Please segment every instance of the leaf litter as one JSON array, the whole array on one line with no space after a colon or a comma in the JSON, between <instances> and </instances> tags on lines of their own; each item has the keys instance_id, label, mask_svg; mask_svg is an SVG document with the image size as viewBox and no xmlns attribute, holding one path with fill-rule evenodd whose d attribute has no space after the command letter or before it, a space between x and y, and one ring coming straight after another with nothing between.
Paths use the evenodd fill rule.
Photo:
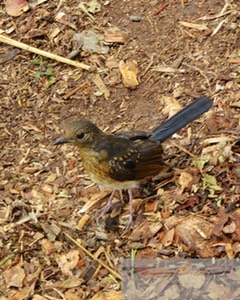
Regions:
<instances>
[{"instance_id":1,"label":"leaf litter","mask_svg":"<svg viewBox=\"0 0 240 300\"><path fill-rule=\"evenodd\" d=\"M240 253L239 210L240 191L239 160L239 61L237 56L236 35L238 26L239 8L235 1L222 2L212 1L208 3L184 1L175 1L167 5L158 5L154 2L137 1L133 5L131 1L71 1L67 3L60 1L57 6L49 1L38 1L28 10L16 5L15 18L10 17L7 1L2 7L0 22L1 45L0 59L3 70L0 79L1 111L0 124L1 132L0 193L0 295L10 300L31 298L35 300L52 299L120 299L120 258L130 258L134 250L138 259L160 257L165 260L182 257L195 258L238 258ZM194 98L204 94L214 97L214 106L209 112L164 144L164 158L169 167L168 171L134 191L134 228L128 232L123 231L128 212L125 192L116 202L113 210L96 224L96 213L108 197L108 191L101 191L90 183L82 168L78 152L68 147L54 148L52 144L63 123L71 119L80 118L90 119L105 130L150 130ZM164 289L164 299L172 299L181 292L168 275L165 284L172 283L173 290ZM211 278L209 299L218 299L219 283ZM93 33L91 47L87 47L83 38L75 39L87 32ZM194 274L198 287L206 287L205 276ZM179 277L180 287L185 288L190 281L189 276ZM230 300L231 292L222 282L221 288ZM144 295L151 295L155 291L148 288ZM13 46L23 50L13 51ZM123 63L129 65L122 69Z\"/></svg>"}]
</instances>

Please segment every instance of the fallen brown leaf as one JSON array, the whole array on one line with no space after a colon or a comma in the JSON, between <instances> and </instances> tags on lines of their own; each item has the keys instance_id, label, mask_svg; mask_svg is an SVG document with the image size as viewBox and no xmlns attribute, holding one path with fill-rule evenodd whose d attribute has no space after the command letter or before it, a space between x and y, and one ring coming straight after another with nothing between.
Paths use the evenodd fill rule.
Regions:
<instances>
[{"instance_id":1,"label":"fallen brown leaf","mask_svg":"<svg viewBox=\"0 0 240 300\"><path fill-rule=\"evenodd\" d=\"M195 216L190 216L177 225L175 230L176 236L186 244L189 248L190 249L196 252L200 257L205 258L214 256L214 251L211 247L211 243L208 241L212 235L213 230L214 226L213 224L203 219L199 218Z\"/></svg>"},{"instance_id":2,"label":"fallen brown leaf","mask_svg":"<svg viewBox=\"0 0 240 300\"><path fill-rule=\"evenodd\" d=\"M122 59L119 63L119 67L121 74L123 78L123 83L125 87L131 88L135 88L139 85L138 76L138 69L137 62L133 60L131 60L124 62Z\"/></svg>"},{"instance_id":3,"label":"fallen brown leaf","mask_svg":"<svg viewBox=\"0 0 240 300\"><path fill-rule=\"evenodd\" d=\"M28 2L27 0L6 0L5 3L7 13L11 16L15 16L13 17L19 16L24 12L28 10L29 9Z\"/></svg>"},{"instance_id":4,"label":"fallen brown leaf","mask_svg":"<svg viewBox=\"0 0 240 300\"><path fill-rule=\"evenodd\" d=\"M122 293L119 291L111 291L107 292L100 292L93 296L90 300L118 300L122 299Z\"/></svg>"},{"instance_id":5,"label":"fallen brown leaf","mask_svg":"<svg viewBox=\"0 0 240 300\"><path fill-rule=\"evenodd\" d=\"M26 275L24 270L19 264L11 268L10 269L3 272L3 276L7 286L9 287L13 286L14 287L18 287L18 288L23 286L23 281Z\"/></svg>"},{"instance_id":6,"label":"fallen brown leaf","mask_svg":"<svg viewBox=\"0 0 240 300\"><path fill-rule=\"evenodd\" d=\"M77 250L70 250L67 254L63 254L58 258L57 259L58 264L63 273L68 276L72 277L73 275L72 270L77 266L79 258L79 251Z\"/></svg>"}]
</instances>

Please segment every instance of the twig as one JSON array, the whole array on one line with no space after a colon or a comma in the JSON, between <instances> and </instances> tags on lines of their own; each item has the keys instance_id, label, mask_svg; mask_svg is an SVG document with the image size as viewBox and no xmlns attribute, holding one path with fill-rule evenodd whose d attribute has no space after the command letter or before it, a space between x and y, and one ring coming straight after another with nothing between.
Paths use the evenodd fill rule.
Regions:
<instances>
[{"instance_id":1,"label":"twig","mask_svg":"<svg viewBox=\"0 0 240 300\"><path fill-rule=\"evenodd\" d=\"M210 20L218 18L222 18L221 17L226 15L232 13L231 9L230 11L226 11L227 9L230 5L230 3L229 2L225 0L225 4L223 8L220 13L219 13L215 15L209 16L205 16L198 19L201 20Z\"/></svg>"},{"instance_id":2,"label":"twig","mask_svg":"<svg viewBox=\"0 0 240 300\"><path fill-rule=\"evenodd\" d=\"M161 13L159 12L161 12L170 4L166 3L162 3L164 4L160 4L156 9L154 13L155 16L159 14Z\"/></svg>"},{"instance_id":3,"label":"twig","mask_svg":"<svg viewBox=\"0 0 240 300\"><path fill-rule=\"evenodd\" d=\"M79 6L81 10L85 13L92 22L96 21L95 20L94 16L91 15L85 6L85 4L84 3L80 3Z\"/></svg>"},{"instance_id":4,"label":"twig","mask_svg":"<svg viewBox=\"0 0 240 300\"><path fill-rule=\"evenodd\" d=\"M162 181L158 184L155 186L154 190L157 190L172 182L174 182L177 180L174 178L169 178L167 179L166 179Z\"/></svg>"},{"instance_id":5,"label":"twig","mask_svg":"<svg viewBox=\"0 0 240 300\"><path fill-rule=\"evenodd\" d=\"M208 77L204 74L202 70L198 68L187 63L184 62L181 64L187 67L197 71L204 77L208 84L209 86L210 84Z\"/></svg>"},{"instance_id":6,"label":"twig","mask_svg":"<svg viewBox=\"0 0 240 300\"><path fill-rule=\"evenodd\" d=\"M84 83L80 85L79 85L68 93L67 94L67 95L63 97L64 99L65 100L66 100L76 93L78 90L82 89L85 85L85 83Z\"/></svg>"},{"instance_id":7,"label":"twig","mask_svg":"<svg viewBox=\"0 0 240 300\"><path fill-rule=\"evenodd\" d=\"M95 68L92 67L88 65L78 62L74 61L58 55L33 47L21 42L17 41L5 36L0 34L0 42L2 42L13 46L21 49L26 50L31 52L48 58L67 64L89 71L95 71Z\"/></svg>"},{"instance_id":8,"label":"twig","mask_svg":"<svg viewBox=\"0 0 240 300\"><path fill-rule=\"evenodd\" d=\"M221 21L218 25L213 31L211 35L212 36L214 36L220 29L225 21L225 19Z\"/></svg>"},{"instance_id":9,"label":"twig","mask_svg":"<svg viewBox=\"0 0 240 300\"><path fill-rule=\"evenodd\" d=\"M151 67L153 65L154 61L155 54L151 55L149 64L147 66L143 72L141 76L141 79L144 77Z\"/></svg>"},{"instance_id":10,"label":"twig","mask_svg":"<svg viewBox=\"0 0 240 300\"><path fill-rule=\"evenodd\" d=\"M211 16L205 16L198 19L199 20L213 20L219 18L220 18L229 14L233 12L232 11L229 11L221 13Z\"/></svg>"},{"instance_id":11,"label":"twig","mask_svg":"<svg viewBox=\"0 0 240 300\"><path fill-rule=\"evenodd\" d=\"M111 274L119 279L121 279L120 273L119 275L116 271L115 271L112 269L102 261L94 256L94 255L85 248L79 243L75 240L68 234L65 232L63 232L65 236L69 239L84 252L89 256L95 261L96 261L103 267L108 270Z\"/></svg>"},{"instance_id":12,"label":"twig","mask_svg":"<svg viewBox=\"0 0 240 300\"><path fill-rule=\"evenodd\" d=\"M13 256L17 255L13 253L11 254L10 254L4 257L3 258L0 262L0 267L1 267L9 260L13 258L15 257Z\"/></svg>"},{"instance_id":13,"label":"twig","mask_svg":"<svg viewBox=\"0 0 240 300\"><path fill-rule=\"evenodd\" d=\"M173 142L172 144L176 147L190 156L194 158L195 158L195 155L194 155L185 148Z\"/></svg>"}]
</instances>

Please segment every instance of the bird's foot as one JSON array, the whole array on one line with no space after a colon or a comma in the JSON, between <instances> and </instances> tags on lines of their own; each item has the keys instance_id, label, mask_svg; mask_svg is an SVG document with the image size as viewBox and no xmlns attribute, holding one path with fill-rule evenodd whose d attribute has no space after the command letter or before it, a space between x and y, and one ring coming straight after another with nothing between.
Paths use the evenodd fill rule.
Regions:
<instances>
[{"instance_id":1,"label":"bird's foot","mask_svg":"<svg viewBox=\"0 0 240 300\"><path fill-rule=\"evenodd\" d=\"M133 217L131 213L129 216L129 217L128 221L125 226L124 231L126 231L130 229L133 225Z\"/></svg>"},{"instance_id":2,"label":"bird's foot","mask_svg":"<svg viewBox=\"0 0 240 300\"><path fill-rule=\"evenodd\" d=\"M112 205L112 201L115 191L115 189L111 194L107 203L103 208L98 211L97 216L97 221L106 213L109 211L113 204Z\"/></svg>"},{"instance_id":3,"label":"bird's foot","mask_svg":"<svg viewBox=\"0 0 240 300\"><path fill-rule=\"evenodd\" d=\"M130 211L129 219L126 225L124 230L126 231L127 230L131 228L133 224L133 202L131 190L128 190L129 197Z\"/></svg>"},{"instance_id":4,"label":"bird's foot","mask_svg":"<svg viewBox=\"0 0 240 300\"><path fill-rule=\"evenodd\" d=\"M113 204L108 202L103 208L98 211L97 216L98 220L100 218L111 209L112 205Z\"/></svg>"}]
</instances>

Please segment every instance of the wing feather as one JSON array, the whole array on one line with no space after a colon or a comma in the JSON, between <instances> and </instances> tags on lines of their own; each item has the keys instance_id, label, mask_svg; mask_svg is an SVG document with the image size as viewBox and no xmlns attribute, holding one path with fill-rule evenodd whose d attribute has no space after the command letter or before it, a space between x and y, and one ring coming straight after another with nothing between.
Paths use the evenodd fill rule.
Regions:
<instances>
[{"instance_id":1,"label":"wing feather","mask_svg":"<svg viewBox=\"0 0 240 300\"><path fill-rule=\"evenodd\" d=\"M158 142L148 140L147 141L145 135L141 141L141 139L136 140L128 139L126 137L115 137L109 138L109 137L105 140L101 140L101 144L96 145L98 147L97 151L108 151L108 160L109 176L113 179L120 181L142 180L146 177L155 175L160 172L164 165L162 161L162 151L161 144Z\"/></svg>"}]
</instances>

